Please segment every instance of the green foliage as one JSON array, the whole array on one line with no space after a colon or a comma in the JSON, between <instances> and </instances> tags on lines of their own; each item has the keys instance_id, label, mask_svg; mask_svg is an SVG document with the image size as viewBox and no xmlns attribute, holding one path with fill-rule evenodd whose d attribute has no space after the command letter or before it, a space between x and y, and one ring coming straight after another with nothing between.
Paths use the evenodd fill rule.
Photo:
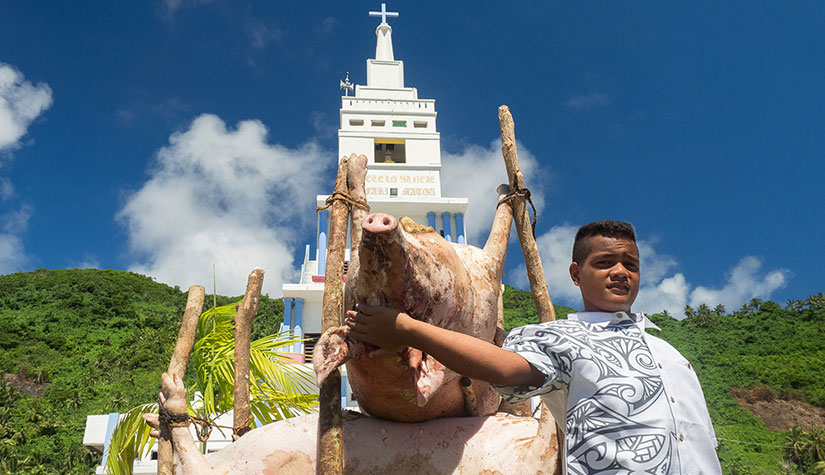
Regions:
<instances>
[{"instance_id":1,"label":"green foliage","mask_svg":"<svg viewBox=\"0 0 825 475\"><path fill-rule=\"evenodd\" d=\"M802 471L808 473L820 473L825 466L825 428L821 427L815 427L808 431L798 427L794 427L786 433L785 451L787 459L795 464Z\"/></svg>"},{"instance_id":2,"label":"green foliage","mask_svg":"<svg viewBox=\"0 0 825 475\"><path fill-rule=\"evenodd\" d=\"M23 376L29 382L41 381L42 396L34 397L0 382L0 473L37 473L85 474L101 461L101 455L91 452L81 444L87 415L120 412L155 399L159 390L160 374L168 365L179 328L187 295L179 289L155 282L150 278L129 272L109 270L42 270L0 276L0 373ZM253 325L253 339L275 332L282 321L283 307L281 300L262 296ZM217 296L219 302L228 303L240 299ZM194 371L188 371L187 386L194 381Z\"/></svg>"},{"instance_id":3,"label":"green foliage","mask_svg":"<svg viewBox=\"0 0 825 475\"><path fill-rule=\"evenodd\" d=\"M529 291L518 290L506 285L503 292L504 316L504 329L508 332L514 328L540 322L538 317L532 295ZM576 310L566 306L554 305L556 315L558 319L565 319L568 313L572 313Z\"/></svg>"},{"instance_id":4,"label":"green foliage","mask_svg":"<svg viewBox=\"0 0 825 475\"><path fill-rule=\"evenodd\" d=\"M726 473L780 474L788 464L783 447L786 435L770 432L764 423L733 399L731 388L769 387L779 397L791 397L825 408L825 309L794 303L784 309L774 302L752 299L738 311L726 315L719 306L711 310L706 305L686 312L687 318L679 320L660 314L650 316L663 332L650 331L677 348L693 365L702 385L716 433L720 440L719 455Z\"/></svg>"},{"instance_id":5,"label":"green foliage","mask_svg":"<svg viewBox=\"0 0 825 475\"><path fill-rule=\"evenodd\" d=\"M134 460L148 453L156 441L149 436L150 428L142 418L143 414L158 413L157 403L136 406L125 413L113 432L109 447L109 455L106 460L106 470L108 474L131 474Z\"/></svg>"},{"instance_id":6,"label":"green foliage","mask_svg":"<svg viewBox=\"0 0 825 475\"><path fill-rule=\"evenodd\" d=\"M85 474L100 461L100 457L81 445L86 415L119 412L157 398L161 372L167 367L186 301L186 293L137 274L108 270L44 270L0 276L0 372L41 382L42 396L32 398L0 380L0 473L42 473ZM679 321L664 313L650 316L663 331L654 333L672 344L693 364L702 385L720 445L719 452L726 473L774 474L783 472L785 435L771 433L762 422L734 401L730 389L762 385L825 408L825 294L821 293L787 303L787 307L754 299L732 314L717 306L708 310L712 325L695 318L702 311L690 309L692 316ZM504 293L505 329L539 321L530 293L506 287ZM255 340L276 332L283 318L283 301L263 296L251 330ZM198 372L192 361L185 383L189 389L195 386ZM217 296L218 305L232 304L240 298ZM572 308L556 306L558 318L565 318ZM815 463L809 473L817 473ZM212 307L211 294L206 305Z\"/></svg>"},{"instance_id":7,"label":"green foliage","mask_svg":"<svg viewBox=\"0 0 825 475\"><path fill-rule=\"evenodd\" d=\"M317 408L317 395L313 391L312 374L303 366L294 364L279 350L300 340L286 331L252 341L250 347L250 412L264 424L290 417L300 413L311 413ZM208 309L200 317L191 357L196 373L194 384L186 389L189 414L211 422L234 408L234 321L237 303L227 305ZM109 447L110 455L107 459L107 474L132 474L133 460L148 453L154 442L149 436L150 428L141 420L144 413L157 413L157 404L146 404L129 410L116 427ZM254 418L250 425L255 428Z\"/></svg>"},{"instance_id":8,"label":"green foliage","mask_svg":"<svg viewBox=\"0 0 825 475\"><path fill-rule=\"evenodd\" d=\"M295 412L306 413L312 412L317 406L316 395L313 391L313 375L307 372L303 366L292 364L290 359L279 350L299 340L286 333L277 333L252 341L250 349L250 411L265 424L293 416ZM192 356L192 363L196 370L196 381L187 389L191 400L197 392L203 397L195 412L202 418L210 420L232 409L234 385L234 326L235 304L208 309L201 317Z\"/></svg>"}]
</instances>

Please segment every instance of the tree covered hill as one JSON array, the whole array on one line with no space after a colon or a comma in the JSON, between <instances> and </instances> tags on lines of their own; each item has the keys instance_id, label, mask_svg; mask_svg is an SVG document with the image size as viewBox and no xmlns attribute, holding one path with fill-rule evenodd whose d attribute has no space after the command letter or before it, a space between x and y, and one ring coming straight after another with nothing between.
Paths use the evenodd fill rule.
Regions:
<instances>
[{"instance_id":1,"label":"tree covered hill","mask_svg":"<svg viewBox=\"0 0 825 475\"><path fill-rule=\"evenodd\" d=\"M87 473L101 459L81 445L86 415L123 411L155 399L159 388L159 375L168 365L186 301L186 293L137 274L110 270L42 270L0 276L0 415L0 473ZM783 471L785 433L771 433L760 420L736 402L730 389L767 388L770 395L805 401L819 408L825 407L825 305L817 297L790 302L787 309L773 302L752 302L739 311L726 314L723 308L701 307L681 322L667 315L653 315L652 320L663 329L655 333L678 348L694 365L702 383L721 447L720 454L727 473L779 473ZM504 288L505 325L508 329L538 320L529 292ZM254 322L253 339L277 331L283 316L282 300L262 297ZM241 299L217 296L218 306ZM574 309L556 306L559 319ZM207 296L206 306L212 306L212 295Z\"/></svg>"},{"instance_id":2,"label":"tree covered hill","mask_svg":"<svg viewBox=\"0 0 825 475\"><path fill-rule=\"evenodd\" d=\"M105 270L42 270L0 276L0 400L0 473L89 473L89 467L99 464L100 456L91 453L82 444L86 415L125 411L134 406L154 401L158 395L160 374L168 365L188 295L179 289L155 282L149 277L123 271ZM277 331L283 316L283 301L262 297L254 323L252 339ZM227 304L241 299L217 296L217 305ZM211 294L204 306L214 303Z\"/></svg>"}]
</instances>

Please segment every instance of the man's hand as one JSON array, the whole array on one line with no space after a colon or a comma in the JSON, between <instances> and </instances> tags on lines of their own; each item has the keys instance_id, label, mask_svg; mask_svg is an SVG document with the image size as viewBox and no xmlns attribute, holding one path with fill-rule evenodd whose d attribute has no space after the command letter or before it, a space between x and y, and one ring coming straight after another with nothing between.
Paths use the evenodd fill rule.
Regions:
<instances>
[{"instance_id":1,"label":"man's hand","mask_svg":"<svg viewBox=\"0 0 825 475\"><path fill-rule=\"evenodd\" d=\"M351 330L350 336L356 340L376 345L388 351L394 352L407 345L404 334L405 328L409 322L413 320L409 315L388 307L375 307L364 304L358 304L355 311L348 311L345 323Z\"/></svg>"}]
</instances>

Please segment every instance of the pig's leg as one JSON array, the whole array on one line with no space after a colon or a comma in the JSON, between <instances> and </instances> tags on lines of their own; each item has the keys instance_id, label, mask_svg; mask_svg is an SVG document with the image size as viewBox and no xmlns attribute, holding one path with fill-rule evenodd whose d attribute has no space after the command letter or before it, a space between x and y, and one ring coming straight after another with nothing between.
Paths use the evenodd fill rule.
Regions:
<instances>
[{"instance_id":1,"label":"pig's leg","mask_svg":"<svg viewBox=\"0 0 825 475\"><path fill-rule=\"evenodd\" d=\"M208 474L212 473L205 459L204 455L200 453L189 431L188 424L180 424L171 422L172 441L176 458L180 463L179 473L186 475ZM185 388L182 381L175 376L173 377L163 372L162 379L162 391L160 395L160 405L173 416L187 413L187 407L185 397ZM148 414L143 417L149 425L156 430L158 426L158 416Z\"/></svg>"}]
</instances>

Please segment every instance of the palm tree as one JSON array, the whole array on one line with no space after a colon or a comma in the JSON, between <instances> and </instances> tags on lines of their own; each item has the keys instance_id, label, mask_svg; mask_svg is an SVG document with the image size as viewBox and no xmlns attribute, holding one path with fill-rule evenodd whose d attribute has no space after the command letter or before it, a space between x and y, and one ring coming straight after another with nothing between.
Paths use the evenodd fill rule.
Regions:
<instances>
[{"instance_id":1,"label":"palm tree","mask_svg":"<svg viewBox=\"0 0 825 475\"><path fill-rule=\"evenodd\" d=\"M317 395L314 391L314 376L304 366L296 364L279 350L301 340L288 331L263 337L250 343L250 411L261 424L267 424L271 422L315 411L317 407ZM237 303L210 309L201 314L190 363L195 369L195 383L187 388L188 414L213 422L220 416L233 409L234 365L234 320ZM106 464L107 472L111 474L131 474L133 461L149 452L155 441L149 437L150 428L142 419L143 413L157 413L157 404L145 404L132 409L125 414L113 432Z\"/></svg>"},{"instance_id":2,"label":"palm tree","mask_svg":"<svg viewBox=\"0 0 825 475\"><path fill-rule=\"evenodd\" d=\"M753 297L749 302L749 307L754 311L758 311L762 303L762 300L756 297Z\"/></svg>"},{"instance_id":3,"label":"palm tree","mask_svg":"<svg viewBox=\"0 0 825 475\"><path fill-rule=\"evenodd\" d=\"M799 465L805 457L806 447L808 438L806 433L800 426L795 426L788 431L785 436L786 440L785 445L786 456L793 462Z\"/></svg>"}]
</instances>

